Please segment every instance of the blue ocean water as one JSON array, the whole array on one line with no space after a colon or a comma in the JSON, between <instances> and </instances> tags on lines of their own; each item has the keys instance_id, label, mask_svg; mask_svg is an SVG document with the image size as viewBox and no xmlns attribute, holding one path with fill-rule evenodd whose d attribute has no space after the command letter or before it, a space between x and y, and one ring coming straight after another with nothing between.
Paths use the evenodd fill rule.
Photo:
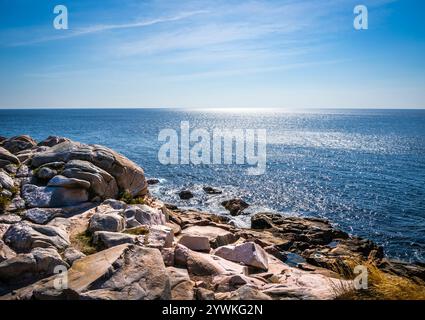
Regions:
<instances>
[{"instance_id":1,"label":"blue ocean water","mask_svg":"<svg viewBox=\"0 0 425 320\"><path fill-rule=\"evenodd\" d=\"M75 110L0 110L0 136L27 134L40 141L50 135L65 136L78 141L105 145L118 151L142 166L147 176L161 178L161 184L150 189L165 201L184 206L200 208L225 214L225 210L219 205L222 200L234 196L242 197L251 204L248 212L268 211L272 210L295 215L323 217L349 233L369 238L384 246L386 253L403 260L425 262L425 110L312 110L292 112L280 112L269 110L253 112L206 110L130 109ZM162 143L158 141L158 131L168 128L179 130L181 121L189 121L191 128L203 128L211 131L216 128L267 129L267 169L263 176L247 176L245 166L235 165L163 165L158 161L158 151ZM176 193L185 187L194 191L196 197L189 201L180 201ZM224 191L223 195L208 196L201 190L204 185L216 186ZM236 222L243 225L248 223L250 216L240 216Z\"/></svg>"}]
</instances>

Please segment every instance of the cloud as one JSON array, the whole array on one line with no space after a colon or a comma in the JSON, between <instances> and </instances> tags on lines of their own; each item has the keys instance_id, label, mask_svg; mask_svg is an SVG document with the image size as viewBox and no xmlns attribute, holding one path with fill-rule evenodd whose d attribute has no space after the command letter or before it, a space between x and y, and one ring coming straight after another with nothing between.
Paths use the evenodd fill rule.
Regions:
<instances>
[{"instance_id":1,"label":"cloud","mask_svg":"<svg viewBox=\"0 0 425 320\"><path fill-rule=\"evenodd\" d=\"M43 37L36 39L26 41L18 42L12 44L9 46L23 46L46 42L71 38L107 31L125 29L141 28L163 23L183 20L194 16L204 14L209 11L203 10L196 10L198 11L193 11L181 13L173 16L159 18L155 19L147 20L143 20L131 23L117 24L103 24L95 25L68 31L63 31L61 35L53 36Z\"/></svg>"}]
</instances>

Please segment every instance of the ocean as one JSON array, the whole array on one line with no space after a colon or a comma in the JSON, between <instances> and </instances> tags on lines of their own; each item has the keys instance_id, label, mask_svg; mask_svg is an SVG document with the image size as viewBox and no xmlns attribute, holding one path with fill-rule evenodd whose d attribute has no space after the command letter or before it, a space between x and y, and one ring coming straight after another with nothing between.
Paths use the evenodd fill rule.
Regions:
<instances>
[{"instance_id":1,"label":"ocean","mask_svg":"<svg viewBox=\"0 0 425 320\"><path fill-rule=\"evenodd\" d=\"M151 192L163 200L184 207L193 207L222 214L228 214L220 204L222 200L240 196L251 204L246 215L237 217L235 223L249 226L250 213L269 211L292 215L327 218L336 226L352 234L368 238L383 246L389 256L403 260L425 262L425 110L313 110L291 111L262 110L247 112L232 110L119 109L95 109L45 110L0 110L0 135L8 137L25 133L40 141L50 135L63 136L86 143L105 145L123 154L144 168L147 177L158 178L162 182L151 188ZM158 159L158 152L163 142L158 141L158 134L163 129L180 129L181 121L188 121L191 128L201 128L211 132L215 129L267 129L267 166L263 175L247 175L245 165L226 165L222 164L206 165L162 165ZM177 194L182 189L191 189L196 196L188 201L180 200ZM202 186L211 186L224 190L222 195L207 195L202 191Z\"/></svg>"}]
</instances>

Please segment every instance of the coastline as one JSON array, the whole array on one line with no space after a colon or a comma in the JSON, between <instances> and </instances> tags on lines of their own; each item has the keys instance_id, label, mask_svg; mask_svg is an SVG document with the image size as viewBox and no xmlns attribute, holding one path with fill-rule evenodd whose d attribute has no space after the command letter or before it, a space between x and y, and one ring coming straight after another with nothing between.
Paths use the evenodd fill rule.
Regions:
<instances>
[{"instance_id":1,"label":"coastline","mask_svg":"<svg viewBox=\"0 0 425 320\"><path fill-rule=\"evenodd\" d=\"M300 218L268 213L256 213L251 219L251 228L238 228L225 216L193 210L182 210L152 197L143 169L125 157L106 147L80 144L63 137L51 137L38 143L27 136L0 139L0 166L3 212L0 217L0 289L1 299L218 299L325 299L348 298L381 299L404 294L424 298L425 266L392 261L384 256L382 248L368 240L355 237L334 228L325 220L314 218ZM403 290L386 292L373 282L371 290L355 290L355 275L354 268L358 265L366 266L370 276L378 275L382 279L396 284ZM56 266L65 266L69 280L67 287L59 289L53 287L57 278ZM241 212L241 201L230 199L229 213L237 214ZM122 278L131 275L131 280Z\"/></svg>"}]
</instances>

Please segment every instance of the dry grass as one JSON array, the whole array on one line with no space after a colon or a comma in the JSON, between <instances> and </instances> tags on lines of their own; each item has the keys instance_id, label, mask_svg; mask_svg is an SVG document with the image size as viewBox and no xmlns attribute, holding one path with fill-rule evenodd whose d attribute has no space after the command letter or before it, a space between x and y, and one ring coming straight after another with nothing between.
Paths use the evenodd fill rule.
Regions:
<instances>
[{"instance_id":1,"label":"dry grass","mask_svg":"<svg viewBox=\"0 0 425 320\"><path fill-rule=\"evenodd\" d=\"M353 267L360 264L366 267L368 271L368 289L357 290L350 286L348 286L341 282L341 284L336 286L334 290L339 299L352 300L425 300L425 282L421 284L407 278L385 272L376 267L376 265L370 262L359 263L354 261L345 261L346 264ZM351 278L354 279L355 275Z\"/></svg>"},{"instance_id":2,"label":"dry grass","mask_svg":"<svg viewBox=\"0 0 425 320\"><path fill-rule=\"evenodd\" d=\"M98 248L95 247L92 243L92 239L90 234L86 231L81 233L74 235L76 236L71 236L71 242L72 246L86 255L90 255L95 253L98 252Z\"/></svg>"}]
</instances>

